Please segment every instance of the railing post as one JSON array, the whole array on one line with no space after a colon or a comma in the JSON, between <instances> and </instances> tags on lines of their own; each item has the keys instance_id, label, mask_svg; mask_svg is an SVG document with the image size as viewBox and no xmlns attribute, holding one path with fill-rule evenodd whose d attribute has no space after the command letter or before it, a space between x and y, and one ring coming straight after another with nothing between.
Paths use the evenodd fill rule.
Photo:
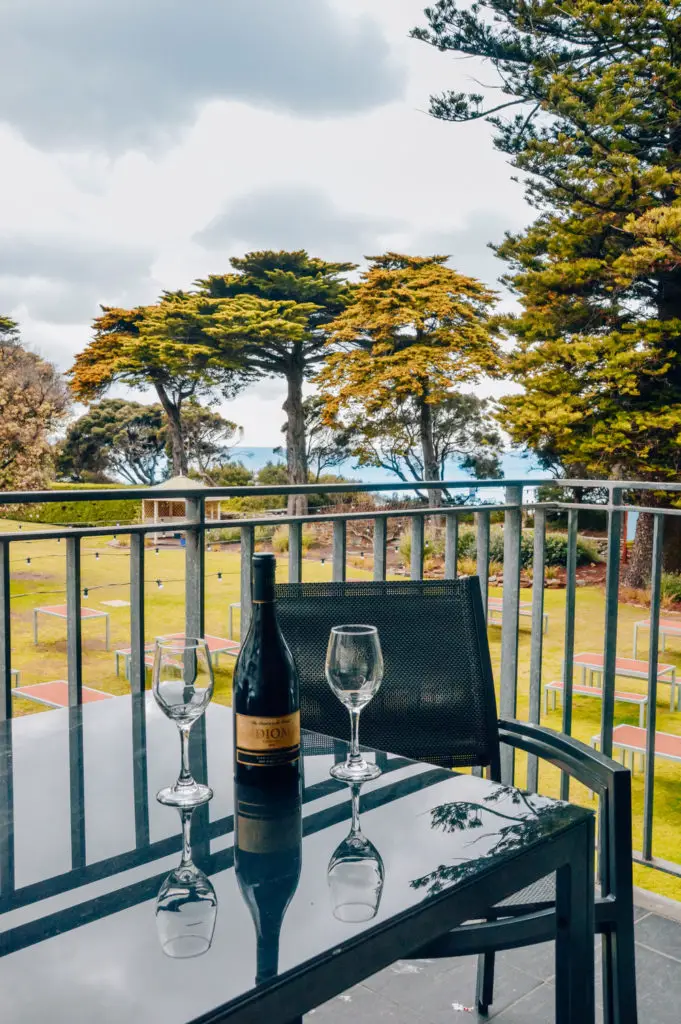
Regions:
<instances>
[{"instance_id":1,"label":"railing post","mask_svg":"<svg viewBox=\"0 0 681 1024\"><path fill-rule=\"evenodd\" d=\"M186 529L185 570L185 634L191 637L203 637L205 630L205 552L203 525L205 511L203 498L186 498L186 519L197 523L197 527Z\"/></svg>"},{"instance_id":2,"label":"railing post","mask_svg":"<svg viewBox=\"0 0 681 1024\"><path fill-rule=\"evenodd\" d=\"M576 589L577 538L578 532L578 509L569 509L568 515L566 574L566 598L563 679L563 702L562 731L569 736L572 730L574 649ZM561 775L561 799L569 800L570 776L564 771Z\"/></svg>"},{"instance_id":3,"label":"railing post","mask_svg":"<svg viewBox=\"0 0 681 1024\"><path fill-rule=\"evenodd\" d=\"M0 821L4 822L0 833L0 893L5 900L15 888L14 855L14 812L13 787L12 728L10 724L2 724L0 728Z\"/></svg>"},{"instance_id":4,"label":"railing post","mask_svg":"<svg viewBox=\"0 0 681 1024\"><path fill-rule=\"evenodd\" d=\"M611 508L608 514L608 530L607 553L605 609L605 630L601 732L601 750L607 756L612 756L612 736L614 716L614 701L616 666L616 653L618 618L618 601L622 521L623 513L620 507L622 494L621 488L613 487L611 497Z\"/></svg>"},{"instance_id":5,"label":"railing post","mask_svg":"<svg viewBox=\"0 0 681 1024\"><path fill-rule=\"evenodd\" d=\"M332 574L332 581L337 582L344 582L346 579L346 521L342 519L333 520Z\"/></svg>"},{"instance_id":6,"label":"railing post","mask_svg":"<svg viewBox=\"0 0 681 1024\"><path fill-rule=\"evenodd\" d=\"M80 536L68 536L66 540L66 580L67 602L67 669L69 706L76 706L82 704L82 655L81 632L81 576L80 553Z\"/></svg>"},{"instance_id":7,"label":"railing post","mask_svg":"<svg viewBox=\"0 0 681 1024\"><path fill-rule=\"evenodd\" d=\"M457 575L458 522L458 514L453 512L448 512L445 517L445 555L444 578L450 580L456 579Z\"/></svg>"},{"instance_id":8,"label":"railing post","mask_svg":"<svg viewBox=\"0 0 681 1024\"><path fill-rule=\"evenodd\" d=\"M144 694L132 688L132 744L133 766L133 786L135 809L135 840L136 848L140 849L149 845L150 838L149 819L148 770L147 748L146 707Z\"/></svg>"},{"instance_id":9,"label":"railing post","mask_svg":"<svg viewBox=\"0 0 681 1024\"><path fill-rule=\"evenodd\" d=\"M663 550L664 518L662 514L655 514L654 519L652 554L649 655L646 759L645 770L642 857L648 861L652 858L654 783L657 695L659 627L661 600L661 585Z\"/></svg>"},{"instance_id":10,"label":"railing post","mask_svg":"<svg viewBox=\"0 0 681 1024\"><path fill-rule=\"evenodd\" d=\"M243 642L249 629L252 613L252 562L255 546L253 526L242 526L240 531L241 535L240 550L240 570L241 574L240 587L240 635Z\"/></svg>"},{"instance_id":11,"label":"railing post","mask_svg":"<svg viewBox=\"0 0 681 1024\"><path fill-rule=\"evenodd\" d=\"M500 694L500 718L516 718L517 692L520 572L522 512L522 487L510 486L505 488L505 504L518 507L505 510L504 520L504 551ZM514 779L514 750L503 746L501 759L502 781L512 786Z\"/></svg>"},{"instance_id":12,"label":"railing post","mask_svg":"<svg viewBox=\"0 0 681 1024\"><path fill-rule=\"evenodd\" d=\"M289 523L289 582L294 583L300 583L302 579L302 522Z\"/></svg>"},{"instance_id":13,"label":"railing post","mask_svg":"<svg viewBox=\"0 0 681 1024\"><path fill-rule=\"evenodd\" d=\"M12 692L11 664L10 569L10 543L6 541L0 541L0 721L4 721L12 717Z\"/></svg>"},{"instance_id":14,"label":"railing post","mask_svg":"<svg viewBox=\"0 0 681 1024\"><path fill-rule=\"evenodd\" d=\"M410 576L412 580L421 580L423 576L424 546L424 517L421 515L416 515L412 517L411 526L411 546L410 569Z\"/></svg>"},{"instance_id":15,"label":"railing post","mask_svg":"<svg viewBox=\"0 0 681 1024\"><path fill-rule=\"evenodd\" d=\"M69 707L69 754L71 857L72 869L82 869L87 865L86 848L85 789L83 724L82 719L83 711L82 705Z\"/></svg>"},{"instance_id":16,"label":"railing post","mask_svg":"<svg viewBox=\"0 0 681 1024\"><path fill-rule=\"evenodd\" d=\"M483 612L486 622L488 618L488 596L490 529L490 515L487 511L475 513L476 527L476 568L480 584Z\"/></svg>"},{"instance_id":17,"label":"railing post","mask_svg":"<svg viewBox=\"0 0 681 1024\"><path fill-rule=\"evenodd\" d=\"M544 587L545 553L546 510L536 508L534 515L534 539L533 562L531 651L530 660L529 707L529 723L538 724L540 720L541 696L541 685L544 627ZM527 770L527 787L530 792L536 792L538 787L538 757L528 753Z\"/></svg>"},{"instance_id":18,"label":"railing post","mask_svg":"<svg viewBox=\"0 0 681 1024\"><path fill-rule=\"evenodd\" d=\"M130 619L131 639L130 668L130 686L132 694L144 692L146 683L145 650L145 614L144 591L145 567L145 538L143 534L134 533L130 537Z\"/></svg>"},{"instance_id":19,"label":"railing post","mask_svg":"<svg viewBox=\"0 0 681 1024\"><path fill-rule=\"evenodd\" d=\"M386 579L387 561L387 517L374 518L373 549L373 577L374 581L383 581Z\"/></svg>"}]
</instances>

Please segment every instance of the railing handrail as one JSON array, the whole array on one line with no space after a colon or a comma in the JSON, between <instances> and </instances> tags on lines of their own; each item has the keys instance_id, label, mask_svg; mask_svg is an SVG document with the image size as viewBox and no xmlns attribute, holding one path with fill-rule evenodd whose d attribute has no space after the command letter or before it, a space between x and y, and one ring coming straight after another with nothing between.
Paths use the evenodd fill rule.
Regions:
<instances>
[{"instance_id":1,"label":"railing handrail","mask_svg":"<svg viewBox=\"0 0 681 1024\"><path fill-rule=\"evenodd\" d=\"M122 492L129 496L130 500L141 499L157 500L246 497L330 493L363 493L400 491L457 489L500 488L507 486L537 487L557 482L550 478L511 481L505 479L390 482L360 483L356 482L338 483L319 483L288 485L246 485L219 487L208 486L171 488L122 486L118 488L35 491L0 492L0 504L12 504L75 501L103 501L120 500Z\"/></svg>"}]
</instances>

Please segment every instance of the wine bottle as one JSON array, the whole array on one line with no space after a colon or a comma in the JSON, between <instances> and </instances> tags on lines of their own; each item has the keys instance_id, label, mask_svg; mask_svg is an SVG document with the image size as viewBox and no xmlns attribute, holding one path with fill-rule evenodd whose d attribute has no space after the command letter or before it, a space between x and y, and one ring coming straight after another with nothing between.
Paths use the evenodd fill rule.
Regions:
<instances>
[{"instance_id":1,"label":"wine bottle","mask_svg":"<svg viewBox=\"0 0 681 1024\"><path fill-rule=\"evenodd\" d=\"M276 563L274 556L269 554L256 554L253 559L253 599L251 624L237 660L233 681L234 759L235 775L238 781L264 785L280 785L297 779L300 765L300 732L299 681L294 661L277 622L274 590Z\"/></svg>"},{"instance_id":2,"label":"wine bottle","mask_svg":"<svg viewBox=\"0 0 681 1024\"><path fill-rule=\"evenodd\" d=\"M286 787L275 790L268 786L255 786L235 783L235 806L236 812L235 871L239 887L255 925L257 943L256 985L278 975L280 933L285 914L298 885L301 867L302 838L300 785L293 779Z\"/></svg>"}]
</instances>

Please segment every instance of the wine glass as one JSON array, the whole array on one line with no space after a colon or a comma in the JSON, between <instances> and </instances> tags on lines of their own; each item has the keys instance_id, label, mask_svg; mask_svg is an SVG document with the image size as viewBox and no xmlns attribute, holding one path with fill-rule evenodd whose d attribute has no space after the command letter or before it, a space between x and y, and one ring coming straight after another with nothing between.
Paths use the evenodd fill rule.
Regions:
<instances>
[{"instance_id":1,"label":"wine glass","mask_svg":"<svg viewBox=\"0 0 681 1024\"><path fill-rule=\"evenodd\" d=\"M180 865L168 874L158 893L155 910L157 933L164 953L170 958L188 958L202 955L211 947L217 914L217 899L214 887L207 876L192 861L190 838L190 824L193 808L179 808L182 822L183 849Z\"/></svg>"},{"instance_id":2,"label":"wine glass","mask_svg":"<svg viewBox=\"0 0 681 1024\"><path fill-rule=\"evenodd\" d=\"M212 696L214 683L210 655L206 641L200 638L181 637L164 639L160 638L156 641L153 671L153 694L159 706L165 714L177 724L181 740L181 771L176 783L159 791L156 798L161 803L178 807L192 807L210 800L213 794L210 787L196 782L192 776L189 765L189 734L194 723L204 712Z\"/></svg>"},{"instance_id":3,"label":"wine glass","mask_svg":"<svg viewBox=\"0 0 681 1024\"><path fill-rule=\"evenodd\" d=\"M344 763L334 765L329 771L333 777L346 782L362 782L376 778L382 773L376 764L367 762L362 756L359 749L359 717L362 709L373 697L379 689L383 676L383 660L377 628L369 625L351 624L336 626L331 629L326 660L326 677L331 688L340 700L349 710L351 722L351 744L347 759Z\"/></svg>"},{"instance_id":4,"label":"wine glass","mask_svg":"<svg viewBox=\"0 0 681 1024\"><path fill-rule=\"evenodd\" d=\"M352 823L350 832L332 854L327 871L327 877L334 918L345 923L359 923L368 921L375 917L378 911L384 884L384 865L378 850L361 832L359 812L360 784L351 784L352 814Z\"/></svg>"}]
</instances>

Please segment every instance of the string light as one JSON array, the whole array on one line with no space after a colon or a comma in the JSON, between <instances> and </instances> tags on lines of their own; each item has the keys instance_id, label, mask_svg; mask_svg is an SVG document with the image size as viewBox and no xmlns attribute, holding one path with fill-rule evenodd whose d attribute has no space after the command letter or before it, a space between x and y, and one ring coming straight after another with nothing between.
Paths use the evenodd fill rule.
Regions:
<instances>
[{"instance_id":1,"label":"string light","mask_svg":"<svg viewBox=\"0 0 681 1024\"><path fill-rule=\"evenodd\" d=\"M32 558L28 557L26 559L26 564L29 565L31 564L31 559Z\"/></svg>"},{"instance_id":2,"label":"string light","mask_svg":"<svg viewBox=\"0 0 681 1024\"><path fill-rule=\"evenodd\" d=\"M89 595L89 591L88 588L84 588L83 593L83 598L86 599L87 599Z\"/></svg>"},{"instance_id":3,"label":"string light","mask_svg":"<svg viewBox=\"0 0 681 1024\"><path fill-rule=\"evenodd\" d=\"M325 558L322 557L321 560L321 564L324 565L325 563Z\"/></svg>"},{"instance_id":4,"label":"string light","mask_svg":"<svg viewBox=\"0 0 681 1024\"><path fill-rule=\"evenodd\" d=\"M163 589L163 582L159 579L156 580L156 581L158 589Z\"/></svg>"},{"instance_id":5,"label":"string light","mask_svg":"<svg viewBox=\"0 0 681 1024\"><path fill-rule=\"evenodd\" d=\"M155 549L155 555L158 555L159 553L159 549L157 546Z\"/></svg>"},{"instance_id":6,"label":"string light","mask_svg":"<svg viewBox=\"0 0 681 1024\"><path fill-rule=\"evenodd\" d=\"M217 578L220 583L222 580L222 573L220 570L217 574Z\"/></svg>"},{"instance_id":7,"label":"string light","mask_svg":"<svg viewBox=\"0 0 681 1024\"><path fill-rule=\"evenodd\" d=\"M95 560L99 560L99 553L97 550L95 553Z\"/></svg>"}]
</instances>

